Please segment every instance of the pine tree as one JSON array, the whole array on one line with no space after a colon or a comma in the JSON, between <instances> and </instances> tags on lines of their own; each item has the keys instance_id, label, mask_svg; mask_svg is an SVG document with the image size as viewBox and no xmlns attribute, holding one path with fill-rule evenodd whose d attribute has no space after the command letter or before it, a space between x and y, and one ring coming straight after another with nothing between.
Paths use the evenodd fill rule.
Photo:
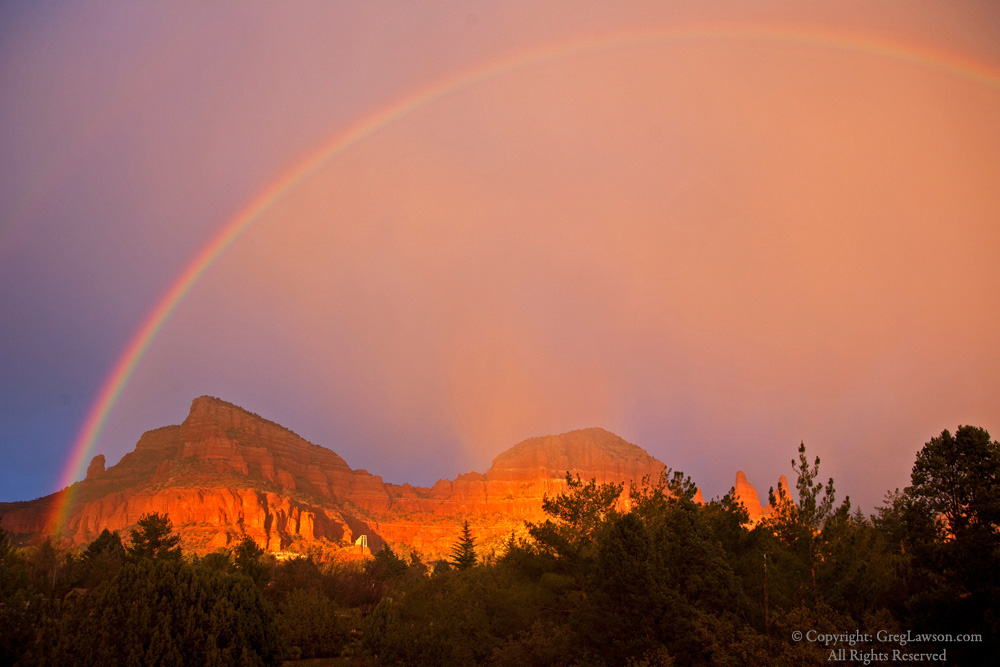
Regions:
<instances>
[{"instance_id":1,"label":"pine tree","mask_svg":"<svg viewBox=\"0 0 1000 667\"><path fill-rule=\"evenodd\" d=\"M181 557L180 538L173 533L173 526L167 514L145 513L139 520L136 529L131 531L131 543L126 551L129 559L135 562L143 559L168 560L179 561Z\"/></svg>"},{"instance_id":2,"label":"pine tree","mask_svg":"<svg viewBox=\"0 0 1000 667\"><path fill-rule=\"evenodd\" d=\"M247 575L259 585L266 585L269 572L266 564L263 559L265 552L251 537L246 536L235 546L232 552L233 563L235 571Z\"/></svg>"},{"instance_id":3,"label":"pine tree","mask_svg":"<svg viewBox=\"0 0 1000 667\"><path fill-rule=\"evenodd\" d=\"M451 555L451 564L459 570L464 570L470 568L476 564L477 560L475 549L475 540L472 536L467 519L463 525L462 533L452 550Z\"/></svg>"}]
</instances>

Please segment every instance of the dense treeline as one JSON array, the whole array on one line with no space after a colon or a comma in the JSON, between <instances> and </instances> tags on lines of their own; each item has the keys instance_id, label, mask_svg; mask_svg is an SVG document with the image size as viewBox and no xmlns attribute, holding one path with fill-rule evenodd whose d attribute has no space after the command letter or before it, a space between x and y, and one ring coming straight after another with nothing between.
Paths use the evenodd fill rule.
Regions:
<instances>
[{"instance_id":1,"label":"dense treeline","mask_svg":"<svg viewBox=\"0 0 1000 667\"><path fill-rule=\"evenodd\" d=\"M278 562L247 537L231 549L221 549L201 557L184 555L168 516L153 513L142 517L126 545L117 532L105 531L80 553L60 552L50 540L27 550L12 549L3 529L0 533L0 665L150 665L177 666L276 665L286 658L340 655L355 642L362 615L383 598L393 579L418 569L386 548L369 561L325 564L307 557Z\"/></svg>"},{"instance_id":2,"label":"dense treeline","mask_svg":"<svg viewBox=\"0 0 1000 667\"><path fill-rule=\"evenodd\" d=\"M198 558L184 558L166 516L145 516L126 546L116 533L105 532L80 554L62 554L49 542L22 552L0 540L0 664L274 665L284 658L340 656L344 665L567 665L814 665L830 663L931 662L958 665L1000 664L1000 445L983 429L964 426L931 439L917 455L908 489L887 494L885 504L869 517L836 498L833 480L819 480L819 459L809 462L803 445L794 464L798 501L771 490L772 514L751 529L744 509L729 496L703 505L694 501L695 485L681 473L669 473L635 488L570 479L568 493L544 501L548 521L528 525L525 537L512 536L501 554L476 554L474 535L466 523L450 559L427 567L414 553L404 560L387 548L363 563L320 563L311 557L275 563L251 541Z\"/></svg>"}]
</instances>

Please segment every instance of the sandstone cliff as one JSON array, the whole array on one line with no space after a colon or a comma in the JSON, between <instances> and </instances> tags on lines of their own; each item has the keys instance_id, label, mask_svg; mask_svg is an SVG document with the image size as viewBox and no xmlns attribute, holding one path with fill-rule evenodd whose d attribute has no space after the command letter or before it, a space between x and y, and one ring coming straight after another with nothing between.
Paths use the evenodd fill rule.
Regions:
<instances>
[{"instance_id":1,"label":"sandstone cliff","mask_svg":"<svg viewBox=\"0 0 1000 667\"><path fill-rule=\"evenodd\" d=\"M105 528L127 532L145 512L167 512L188 550L202 553L249 536L270 551L336 550L355 543L363 534L376 551L385 540L405 549L413 547L432 560L448 554L463 520L468 520L483 549L495 548L513 532L523 531L524 521L542 520L542 499L565 491L565 472L601 482L640 482L647 476L655 480L666 466L642 449L603 429L593 428L527 440L498 455L485 473L470 472L451 480L440 480L430 488L389 484L363 470L354 470L334 451L310 443L284 427L219 399L204 397L195 399L183 423L148 431L117 465L105 469L104 456L95 457L84 480L56 494L30 502L0 504L4 528L19 535L42 535L53 512L69 497L69 510L60 534L62 540L79 546L92 540ZM736 495L756 522L765 511L742 472L737 475Z\"/></svg>"}]
</instances>

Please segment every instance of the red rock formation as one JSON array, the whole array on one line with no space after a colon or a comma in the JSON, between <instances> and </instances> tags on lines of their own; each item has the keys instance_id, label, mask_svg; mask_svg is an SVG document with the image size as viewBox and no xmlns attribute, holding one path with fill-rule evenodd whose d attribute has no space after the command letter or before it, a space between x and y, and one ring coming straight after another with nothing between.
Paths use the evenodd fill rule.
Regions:
<instances>
[{"instance_id":1,"label":"red rock formation","mask_svg":"<svg viewBox=\"0 0 1000 667\"><path fill-rule=\"evenodd\" d=\"M93 479L104 473L105 469L105 457L102 453L93 458L87 469L86 476L87 479Z\"/></svg>"},{"instance_id":2,"label":"red rock formation","mask_svg":"<svg viewBox=\"0 0 1000 667\"><path fill-rule=\"evenodd\" d=\"M665 466L640 448L603 429L591 428L559 435L528 439L497 456L485 474L468 473L450 481L442 479L429 489L409 486L391 486L392 509L378 516L374 525L379 535L391 542L409 545L433 558L445 556L458 538L461 522L467 519L480 545L487 550L498 548L512 532L523 532L525 521L539 522L545 518L542 508L543 497L561 494L567 489L566 472L585 480L595 479L600 483L610 482L639 483L646 477L656 480Z\"/></svg>"},{"instance_id":3,"label":"red rock formation","mask_svg":"<svg viewBox=\"0 0 1000 667\"><path fill-rule=\"evenodd\" d=\"M4 527L13 533L40 535L45 529L45 522L67 492L72 501L60 536L78 546L92 540L105 528L127 532L147 512L168 513L187 550L203 553L249 536L270 551L288 552L315 547L357 557L371 552L354 544L363 535L376 551L385 540L404 548L413 547L432 560L448 554L464 520L468 520L481 548L495 548L514 531L523 531L525 521L543 520L542 499L566 491L566 471L586 481L640 483L646 476L656 481L665 465L634 445L603 429L593 428L526 440L497 456L486 473L469 472L452 480L440 480L430 488L388 484L363 470L354 470L331 450L310 443L289 430L222 400L204 397L193 400L189 416L180 424L143 433L134 450L105 471L102 456L94 457L86 479L57 494L31 502L0 504ZM749 508L761 512L756 493L741 472L737 479L738 494Z\"/></svg>"},{"instance_id":4,"label":"red rock formation","mask_svg":"<svg viewBox=\"0 0 1000 667\"><path fill-rule=\"evenodd\" d=\"M762 505L756 490L749 482L746 476L742 471L738 471L733 491L735 500L740 503L747 509L750 525L755 525L772 514L774 509L770 504ZM778 498L783 490L788 498L792 499L785 474L779 477L777 490L774 495Z\"/></svg>"},{"instance_id":5,"label":"red rock formation","mask_svg":"<svg viewBox=\"0 0 1000 667\"><path fill-rule=\"evenodd\" d=\"M787 495L789 499L792 499L791 493L788 484L787 480L785 475L780 475L778 483L778 493L779 497L783 494Z\"/></svg>"},{"instance_id":6,"label":"red rock formation","mask_svg":"<svg viewBox=\"0 0 1000 667\"><path fill-rule=\"evenodd\" d=\"M736 477L734 488L734 500L742 505L747 511L752 524L757 523L764 512L764 508L761 504L756 490L748 481L744 471L738 471Z\"/></svg>"},{"instance_id":7,"label":"red rock formation","mask_svg":"<svg viewBox=\"0 0 1000 667\"><path fill-rule=\"evenodd\" d=\"M340 511L345 504L368 511L385 512L391 503L382 479L350 468L335 452L309 443L287 429L223 401L203 396L192 403L190 413L181 425L156 429L143 434L132 453L126 454L118 464L104 471L102 455L94 458L85 480L58 494L59 498L68 492L73 502L60 535L73 544L83 544L93 539L102 529L129 530L145 512L168 513L188 549L204 552L249 535L268 550L279 551L299 543L305 545L315 543L334 548L351 541L356 530L367 530L365 523ZM13 503L0 507L5 528L16 534L40 534L58 501L55 495L29 503Z\"/></svg>"}]
</instances>

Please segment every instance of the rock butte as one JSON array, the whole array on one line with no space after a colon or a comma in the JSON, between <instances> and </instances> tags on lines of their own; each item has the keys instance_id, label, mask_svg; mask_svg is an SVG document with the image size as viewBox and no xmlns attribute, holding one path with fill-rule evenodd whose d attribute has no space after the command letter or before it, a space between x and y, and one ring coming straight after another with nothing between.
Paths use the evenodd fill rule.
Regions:
<instances>
[{"instance_id":1,"label":"rock butte","mask_svg":"<svg viewBox=\"0 0 1000 667\"><path fill-rule=\"evenodd\" d=\"M591 428L525 440L497 456L485 474L474 472L439 481L429 488L386 483L379 477L351 467L335 452L307 441L286 428L220 399L204 396L194 400L183 424L147 431L117 465L105 469L104 455L95 456L84 480L74 485L71 505L59 539L75 546L89 543L105 528L127 532L147 512L168 513L187 550L202 553L230 545L248 535L269 551L340 551L348 556L361 550L353 544L363 534L374 551L387 541L405 553L412 547L429 560L446 556L456 540L462 521L468 520L481 548L488 552L514 532L522 533L525 521L543 521L542 498L564 492L566 471L586 481L640 483L646 475L655 480L666 466L639 447L601 428ZM3 527L16 536L31 539L43 536L49 515L69 489L32 501L0 504ZM753 523L768 513L742 471L736 474L735 498L745 506ZM779 484L788 487L783 475Z\"/></svg>"}]
</instances>

